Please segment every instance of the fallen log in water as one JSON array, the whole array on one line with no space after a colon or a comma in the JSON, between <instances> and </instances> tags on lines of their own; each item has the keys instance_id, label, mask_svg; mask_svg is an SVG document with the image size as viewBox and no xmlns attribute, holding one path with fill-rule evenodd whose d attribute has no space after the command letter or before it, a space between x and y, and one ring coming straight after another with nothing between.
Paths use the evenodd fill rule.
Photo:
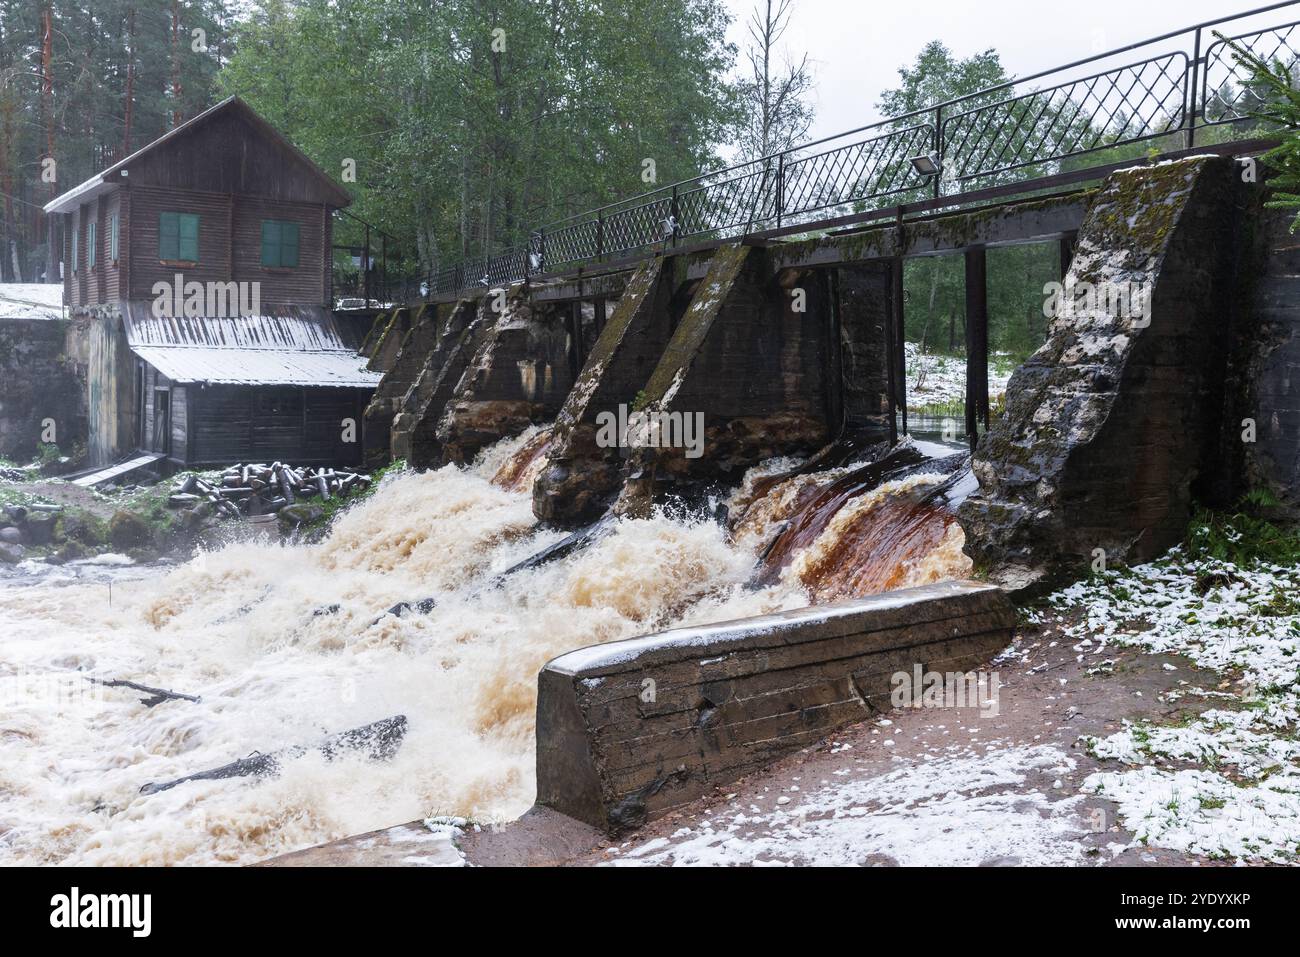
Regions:
<instances>
[{"instance_id":1,"label":"fallen log in water","mask_svg":"<svg viewBox=\"0 0 1300 957\"><path fill-rule=\"evenodd\" d=\"M200 702L200 697L149 686L123 679L102 679L87 676L87 680L105 687L123 687L149 694L150 696L139 700L149 708L168 700L184 700L196 703Z\"/></svg>"},{"instance_id":2,"label":"fallen log in water","mask_svg":"<svg viewBox=\"0 0 1300 957\"><path fill-rule=\"evenodd\" d=\"M493 585L499 585L506 578L518 572L538 567L563 558L594 543L611 531L616 519L612 512L608 512L595 522L577 531L505 570L493 579Z\"/></svg>"},{"instance_id":3,"label":"fallen log in water","mask_svg":"<svg viewBox=\"0 0 1300 957\"><path fill-rule=\"evenodd\" d=\"M331 736L315 747L328 760L353 752L361 752L373 760L387 760L393 757L403 741L407 728L407 718L403 715L397 715L367 725ZM278 752L266 754L258 752L220 767L192 774L166 782L148 783L140 787L140 793L146 795L156 794L190 781L223 779L252 776L259 777L278 774L283 761L299 757L311 748L296 746Z\"/></svg>"},{"instance_id":4,"label":"fallen log in water","mask_svg":"<svg viewBox=\"0 0 1300 957\"><path fill-rule=\"evenodd\" d=\"M600 519L588 526L545 548L493 577L484 588L497 588L502 586L507 578L517 572L538 567L563 558L597 541L611 530L616 520L612 513L608 513ZM401 601L390 607L370 622L369 627L373 627L389 615L400 617L411 611L426 615L438 605L437 597L427 597L419 600ZM322 613L319 608L312 617Z\"/></svg>"}]
</instances>

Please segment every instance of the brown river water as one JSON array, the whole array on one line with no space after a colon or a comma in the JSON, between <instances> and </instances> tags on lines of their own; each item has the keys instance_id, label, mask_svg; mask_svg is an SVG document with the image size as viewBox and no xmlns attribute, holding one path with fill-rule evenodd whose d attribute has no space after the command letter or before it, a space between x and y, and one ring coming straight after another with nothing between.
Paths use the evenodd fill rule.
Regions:
<instances>
[{"instance_id":1,"label":"brown river water","mask_svg":"<svg viewBox=\"0 0 1300 957\"><path fill-rule=\"evenodd\" d=\"M595 543L558 561L512 574L500 588L488 584L494 576L563 537L537 526L529 506L532 480L544 464L548 432L536 429L488 449L473 466L393 476L375 496L347 510L320 544L240 543L168 567L27 568L0 581L0 863L156 864L247 863L340 837L423 817L454 814L482 821L516 817L533 801L533 728L537 672L548 659L575 648L685 625L729 620L965 575L961 533L938 489L944 477L922 474L868 488L850 467L777 480L789 461L753 469L731 500L732 527L665 513L621 521ZM284 763L279 776L192 782L144 796L139 787L215 767L256 752L280 751L397 714L407 715L409 731L394 759L382 763L347 755L328 761L314 748ZM86 677L124 678L201 697L146 708L130 690L94 686ZM439 602L428 614L384 615L397 602L434 595Z\"/></svg>"}]
</instances>

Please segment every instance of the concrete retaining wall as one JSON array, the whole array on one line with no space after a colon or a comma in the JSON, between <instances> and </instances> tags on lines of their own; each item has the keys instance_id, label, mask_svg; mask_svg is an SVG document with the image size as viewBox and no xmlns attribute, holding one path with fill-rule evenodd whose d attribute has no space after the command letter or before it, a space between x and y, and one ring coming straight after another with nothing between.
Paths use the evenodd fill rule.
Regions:
<instances>
[{"instance_id":1,"label":"concrete retaining wall","mask_svg":"<svg viewBox=\"0 0 1300 957\"><path fill-rule=\"evenodd\" d=\"M612 833L640 824L823 737L835 729L889 708L892 676L921 664L923 671L965 672L978 666L1011 641L1015 610L999 588L975 582L947 582L855 600L584 648L555 658L540 672L537 717L537 803Z\"/></svg>"},{"instance_id":2,"label":"concrete retaining wall","mask_svg":"<svg viewBox=\"0 0 1300 957\"><path fill-rule=\"evenodd\" d=\"M70 341L77 333L69 322L63 320L0 318L0 456L25 461L35 453L42 438L42 422L54 419L56 443L66 452L87 438L85 369L79 369L74 356L69 354Z\"/></svg>"}]
</instances>

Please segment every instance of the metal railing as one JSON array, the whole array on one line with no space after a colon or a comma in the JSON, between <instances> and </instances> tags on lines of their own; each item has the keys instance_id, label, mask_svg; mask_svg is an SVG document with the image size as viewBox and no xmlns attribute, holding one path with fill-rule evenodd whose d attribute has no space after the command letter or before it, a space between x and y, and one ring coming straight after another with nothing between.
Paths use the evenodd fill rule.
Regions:
<instances>
[{"instance_id":1,"label":"metal railing","mask_svg":"<svg viewBox=\"0 0 1300 957\"><path fill-rule=\"evenodd\" d=\"M1234 60L1231 42L1268 60L1294 61L1300 48L1300 21L1264 27L1245 22L1300 3L1291 0L1212 20L1057 67L765 157L716 170L554 222L533 231L525 245L444 268L427 277L421 287L424 297L439 297L673 247L687 242L733 238L758 231L792 229L832 218L928 199L951 198L957 206L964 193L1018 182L1031 190L1036 179L1128 158L1161 141L1191 149L1199 131L1247 125L1257 104L1242 67ZM1234 22L1248 30L1218 39L1219 27Z\"/></svg>"}]
</instances>

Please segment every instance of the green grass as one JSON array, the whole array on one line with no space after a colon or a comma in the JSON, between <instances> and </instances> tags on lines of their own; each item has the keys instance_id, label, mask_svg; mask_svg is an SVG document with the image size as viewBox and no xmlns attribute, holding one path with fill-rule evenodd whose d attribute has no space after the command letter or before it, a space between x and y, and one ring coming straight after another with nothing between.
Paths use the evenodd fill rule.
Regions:
<instances>
[{"instance_id":1,"label":"green grass","mask_svg":"<svg viewBox=\"0 0 1300 957\"><path fill-rule=\"evenodd\" d=\"M322 508L324 514L318 521L312 524L313 529L330 525L340 513L351 507L366 500L375 493L386 477L404 471L407 467L405 459L398 459L382 469L370 473L371 483L360 491L345 497L335 496L326 502L312 500Z\"/></svg>"},{"instance_id":2,"label":"green grass","mask_svg":"<svg viewBox=\"0 0 1300 957\"><path fill-rule=\"evenodd\" d=\"M1198 509L1189 525L1184 551L1191 560L1217 559L1239 565L1247 565L1257 561L1280 565L1300 565L1300 530L1293 526L1277 524L1263 516L1264 512L1278 504L1276 499L1265 492L1252 492L1240 500L1234 509L1218 512L1203 508Z\"/></svg>"}]
</instances>

